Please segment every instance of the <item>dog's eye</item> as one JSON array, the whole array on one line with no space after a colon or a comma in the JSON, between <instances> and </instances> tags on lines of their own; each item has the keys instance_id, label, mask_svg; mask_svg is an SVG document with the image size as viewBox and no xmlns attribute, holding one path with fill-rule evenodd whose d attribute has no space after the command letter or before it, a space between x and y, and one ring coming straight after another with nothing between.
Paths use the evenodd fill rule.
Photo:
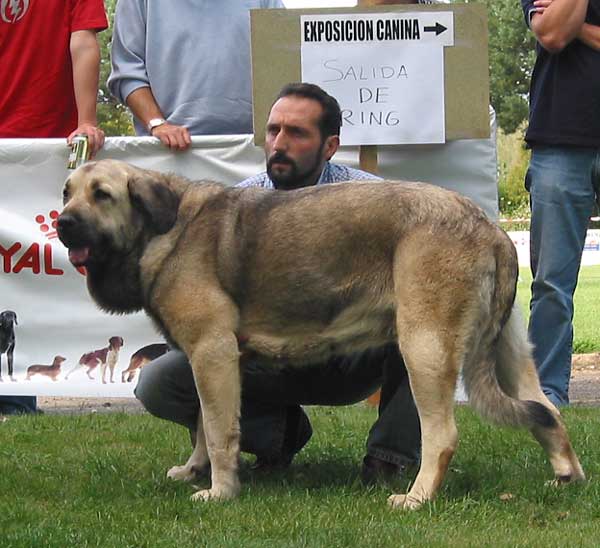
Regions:
<instances>
[{"instance_id":1,"label":"dog's eye","mask_svg":"<svg viewBox=\"0 0 600 548\"><path fill-rule=\"evenodd\" d=\"M102 201L111 199L112 197L109 193L99 188L94 191L94 198L98 201Z\"/></svg>"},{"instance_id":2,"label":"dog's eye","mask_svg":"<svg viewBox=\"0 0 600 548\"><path fill-rule=\"evenodd\" d=\"M69 192L65 189L64 188L62 195L63 201L63 205L64 205L68 202L69 198Z\"/></svg>"}]
</instances>

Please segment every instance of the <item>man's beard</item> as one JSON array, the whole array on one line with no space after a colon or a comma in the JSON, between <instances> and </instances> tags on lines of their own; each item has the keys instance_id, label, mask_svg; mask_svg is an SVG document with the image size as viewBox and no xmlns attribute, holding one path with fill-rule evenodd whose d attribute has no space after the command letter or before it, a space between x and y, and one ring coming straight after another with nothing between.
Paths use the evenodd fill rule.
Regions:
<instances>
[{"instance_id":1,"label":"man's beard","mask_svg":"<svg viewBox=\"0 0 600 548\"><path fill-rule=\"evenodd\" d=\"M321 166L321 158L322 146L315 156L314 164L300 173L297 163L282 152L276 152L268 159L267 166L267 173L274 185L275 189L286 190L301 188L317 182L311 180L317 173ZM286 164L290 166L289 172L285 173L275 174L272 167L274 163Z\"/></svg>"}]
</instances>

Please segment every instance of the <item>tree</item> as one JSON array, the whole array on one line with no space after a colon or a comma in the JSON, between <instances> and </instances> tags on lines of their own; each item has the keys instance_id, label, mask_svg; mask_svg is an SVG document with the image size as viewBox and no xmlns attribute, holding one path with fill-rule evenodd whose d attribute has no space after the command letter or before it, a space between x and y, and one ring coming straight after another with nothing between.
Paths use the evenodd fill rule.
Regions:
<instances>
[{"instance_id":1,"label":"tree","mask_svg":"<svg viewBox=\"0 0 600 548\"><path fill-rule=\"evenodd\" d=\"M475 2L486 4L488 13L490 81L490 100L496 111L498 124L506 133L512 133L528 116L528 96L530 79L535 59L535 37L525 24L520 3L516 0L455 0L468 3Z\"/></svg>"},{"instance_id":2,"label":"tree","mask_svg":"<svg viewBox=\"0 0 600 548\"><path fill-rule=\"evenodd\" d=\"M104 3L110 27L98 35L98 38L101 50L100 79L98 98L98 120L99 124L108 136L135 135L133 127L131 115L127 107L119 103L110 93L107 86L107 80L111 70L110 55L110 49L115 8L117 0L105 0Z\"/></svg>"}]
</instances>

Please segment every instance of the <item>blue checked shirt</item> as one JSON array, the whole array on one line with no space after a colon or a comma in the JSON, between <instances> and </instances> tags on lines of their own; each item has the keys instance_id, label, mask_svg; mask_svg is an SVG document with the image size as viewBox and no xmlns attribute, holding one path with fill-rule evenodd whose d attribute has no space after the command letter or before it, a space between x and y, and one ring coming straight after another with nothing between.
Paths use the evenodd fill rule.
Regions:
<instances>
[{"instance_id":1,"label":"blue checked shirt","mask_svg":"<svg viewBox=\"0 0 600 548\"><path fill-rule=\"evenodd\" d=\"M360 170L348 167L343 165L326 162L320 177L316 184L318 185L339 182L355 180L381 180L381 178L373 174ZM259 174L248 178L236 185L238 187L258 187L266 189L275 189L274 184L265 171Z\"/></svg>"}]
</instances>

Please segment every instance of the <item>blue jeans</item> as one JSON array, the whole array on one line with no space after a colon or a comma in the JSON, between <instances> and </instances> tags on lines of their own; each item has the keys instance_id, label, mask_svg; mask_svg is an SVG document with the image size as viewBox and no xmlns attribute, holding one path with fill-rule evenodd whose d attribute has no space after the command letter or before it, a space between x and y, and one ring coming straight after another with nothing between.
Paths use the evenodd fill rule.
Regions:
<instances>
[{"instance_id":1,"label":"blue jeans","mask_svg":"<svg viewBox=\"0 0 600 548\"><path fill-rule=\"evenodd\" d=\"M531 211L531 265L533 277L530 308L529 337L534 346L534 355L543 391L556 406L569 404L568 392L571 369L573 330L573 297L576 286L588 224L595 203L595 191L600 185L600 149L556 146L534 146L525 184L530 193Z\"/></svg>"}]
</instances>

